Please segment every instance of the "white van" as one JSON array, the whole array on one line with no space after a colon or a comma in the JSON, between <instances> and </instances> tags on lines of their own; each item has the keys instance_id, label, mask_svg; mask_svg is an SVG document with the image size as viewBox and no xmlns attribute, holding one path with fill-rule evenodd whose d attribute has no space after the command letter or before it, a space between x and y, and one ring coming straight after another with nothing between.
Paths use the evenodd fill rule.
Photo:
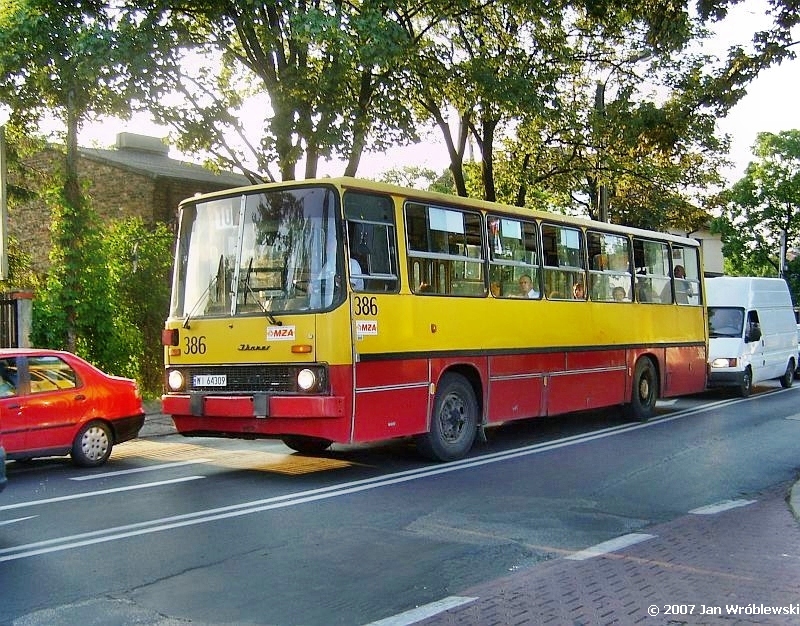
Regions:
<instances>
[{"instance_id":1,"label":"white van","mask_svg":"<svg viewBox=\"0 0 800 626\"><path fill-rule=\"evenodd\" d=\"M735 386L742 397L749 396L753 383L778 378L784 388L792 385L798 358L798 338L793 306L787 284L783 279L750 277L718 277L705 280L709 330L709 364L708 387Z\"/></svg>"}]
</instances>

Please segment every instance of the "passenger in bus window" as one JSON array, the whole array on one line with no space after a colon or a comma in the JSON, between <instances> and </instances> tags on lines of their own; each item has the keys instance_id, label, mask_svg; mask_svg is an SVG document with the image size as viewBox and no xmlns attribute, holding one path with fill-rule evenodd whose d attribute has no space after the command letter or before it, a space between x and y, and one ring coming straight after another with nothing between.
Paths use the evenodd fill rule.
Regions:
<instances>
[{"instance_id":1,"label":"passenger in bus window","mask_svg":"<svg viewBox=\"0 0 800 626\"><path fill-rule=\"evenodd\" d=\"M680 304L688 304L689 298L692 294L690 285L686 280L686 273L684 267L681 265L675 265L674 270L674 277L676 298L676 302Z\"/></svg>"},{"instance_id":2,"label":"passenger in bus window","mask_svg":"<svg viewBox=\"0 0 800 626\"><path fill-rule=\"evenodd\" d=\"M360 263L356 259L351 257L349 260L349 268L351 279L350 278L351 285L354 290L364 290L364 278L354 278L353 275L361 275L363 272Z\"/></svg>"},{"instance_id":3,"label":"passenger in bus window","mask_svg":"<svg viewBox=\"0 0 800 626\"><path fill-rule=\"evenodd\" d=\"M501 286L499 282L497 281L492 281L490 284L490 291L492 296L497 297L501 297Z\"/></svg>"},{"instance_id":4,"label":"passenger in bus window","mask_svg":"<svg viewBox=\"0 0 800 626\"><path fill-rule=\"evenodd\" d=\"M539 298L539 292L534 288L531 276L527 274L523 274L519 279L518 283L519 285L520 297L527 298Z\"/></svg>"},{"instance_id":5,"label":"passenger in bus window","mask_svg":"<svg viewBox=\"0 0 800 626\"><path fill-rule=\"evenodd\" d=\"M585 292L583 283L579 282L573 285L573 299L584 300L585 298Z\"/></svg>"},{"instance_id":6,"label":"passenger in bus window","mask_svg":"<svg viewBox=\"0 0 800 626\"><path fill-rule=\"evenodd\" d=\"M650 284L650 281L646 278L638 278L637 289L638 301L647 303L656 302L656 297Z\"/></svg>"},{"instance_id":7,"label":"passenger in bus window","mask_svg":"<svg viewBox=\"0 0 800 626\"><path fill-rule=\"evenodd\" d=\"M612 291L612 296L614 301L624 301L626 297L626 293L624 288L620 286L615 286Z\"/></svg>"}]
</instances>

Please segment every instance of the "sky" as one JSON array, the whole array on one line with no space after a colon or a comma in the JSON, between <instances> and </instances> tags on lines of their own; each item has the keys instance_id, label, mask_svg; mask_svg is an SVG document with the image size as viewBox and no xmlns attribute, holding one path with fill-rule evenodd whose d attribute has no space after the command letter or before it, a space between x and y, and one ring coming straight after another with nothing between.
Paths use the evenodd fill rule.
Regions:
<instances>
[{"instance_id":1,"label":"sky","mask_svg":"<svg viewBox=\"0 0 800 626\"><path fill-rule=\"evenodd\" d=\"M719 132L732 135L730 159L735 163L725 174L730 184L741 178L747 165L752 159L751 148L758 132L777 132L800 128L800 114L797 105L797 86L800 82L800 58L765 70L747 88L748 94L731 111L727 117L718 121ZM389 169L410 165L424 166L441 172L448 164L447 153L443 143L435 136L421 144L393 149L383 154L364 154L359 170L361 176L374 177ZM769 21L764 12L765 0L747 0L732 10L728 18L718 27L715 39L707 44L711 52L722 55L731 43L747 43L756 29L768 27ZM110 120L87 125L81 130L79 145L103 147L113 146L118 132L129 132L164 137L168 136L168 129L158 126L145 116L139 114L131 121ZM343 164L333 163L320 166L320 175L341 175ZM171 157L191 160L172 149Z\"/></svg>"}]
</instances>

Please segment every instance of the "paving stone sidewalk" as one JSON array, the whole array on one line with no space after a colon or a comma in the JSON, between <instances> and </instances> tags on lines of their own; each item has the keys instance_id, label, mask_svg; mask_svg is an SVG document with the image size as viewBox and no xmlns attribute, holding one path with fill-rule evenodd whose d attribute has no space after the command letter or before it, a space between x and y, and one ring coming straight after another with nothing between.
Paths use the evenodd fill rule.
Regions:
<instances>
[{"instance_id":1,"label":"paving stone sidewalk","mask_svg":"<svg viewBox=\"0 0 800 626\"><path fill-rule=\"evenodd\" d=\"M590 624L800 624L800 526L795 509L800 502L800 487L786 485L760 494L753 503L712 514L691 514L641 531L654 537L611 553L582 560L559 558L470 589L456 591L457 595L477 599L418 623L428 626L451 624L465 625ZM773 614L776 608L785 614Z\"/></svg>"}]
</instances>

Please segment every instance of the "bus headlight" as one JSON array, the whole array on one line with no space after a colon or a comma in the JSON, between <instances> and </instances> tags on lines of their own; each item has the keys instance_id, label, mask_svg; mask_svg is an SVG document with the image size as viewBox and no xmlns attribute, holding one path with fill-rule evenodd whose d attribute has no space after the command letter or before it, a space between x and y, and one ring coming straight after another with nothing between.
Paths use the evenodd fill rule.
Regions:
<instances>
[{"instance_id":1,"label":"bus headlight","mask_svg":"<svg viewBox=\"0 0 800 626\"><path fill-rule=\"evenodd\" d=\"M727 368L731 367L735 368L737 365L737 358L715 358L711 363L711 368Z\"/></svg>"},{"instance_id":2,"label":"bus headlight","mask_svg":"<svg viewBox=\"0 0 800 626\"><path fill-rule=\"evenodd\" d=\"M303 391L309 391L315 388L318 382L317 375L313 370L305 368L299 371L297 375L297 383L299 388Z\"/></svg>"},{"instance_id":3,"label":"bus headlight","mask_svg":"<svg viewBox=\"0 0 800 626\"><path fill-rule=\"evenodd\" d=\"M167 380L168 391L179 391L183 389L185 385L185 380L183 375L180 371L176 370L171 370L168 375Z\"/></svg>"}]
</instances>

